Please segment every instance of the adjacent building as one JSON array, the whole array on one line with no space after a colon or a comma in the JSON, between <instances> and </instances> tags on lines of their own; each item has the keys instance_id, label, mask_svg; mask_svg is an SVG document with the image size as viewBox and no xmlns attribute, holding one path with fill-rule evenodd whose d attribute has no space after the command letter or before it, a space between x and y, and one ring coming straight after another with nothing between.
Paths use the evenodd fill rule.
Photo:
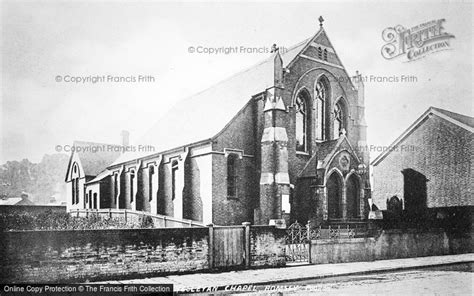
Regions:
<instances>
[{"instance_id":1,"label":"adjacent building","mask_svg":"<svg viewBox=\"0 0 474 296\"><path fill-rule=\"evenodd\" d=\"M448 219L455 224L470 223L474 207L473 188L474 179L471 170L474 158L472 153L474 145L473 139L474 123L474 118L439 108L430 107L404 132L390 146L391 148L382 153L372 162L374 178L373 190L373 201L379 209L388 211L392 215L402 211L406 212L406 217L417 220L436 219Z\"/></svg>"},{"instance_id":2,"label":"adjacent building","mask_svg":"<svg viewBox=\"0 0 474 296\"><path fill-rule=\"evenodd\" d=\"M110 206L108 200L110 193L106 185L110 180L104 177L108 174L106 168L122 154L124 145L120 145L80 141L75 141L71 147L71 155L68 164L65 179L67 186L67 210L82 209L98 209ZM98 184L102 181L102 187Z\"/></svg>"},{"instance_id":3,"label":"adjacent building","mask_svg":"<svg viewBox=\"0 0 474 296\"><path fill-rule=\"evenodd\" d=\"M29 198L28 194L24 193L22 193L20 197L13 197L7 198L9 197L1 198L0 199L0 206L14 206L12 205L19 206L23 206L25 205L30 206L35 205Z\"/></svg>"}]
</instances>

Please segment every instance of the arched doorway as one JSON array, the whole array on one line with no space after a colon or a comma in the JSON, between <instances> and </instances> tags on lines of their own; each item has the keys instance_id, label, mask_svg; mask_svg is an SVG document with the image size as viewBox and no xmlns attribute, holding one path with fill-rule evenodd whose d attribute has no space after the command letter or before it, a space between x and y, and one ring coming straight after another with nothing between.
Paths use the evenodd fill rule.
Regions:
<instances>
[{"instance_id":1,"label":"arched doorway","mask_svg":"<svg viewBox=\"0 0 474 296\"><path fill-rule=\"evenodd\" d=\"M342 194L342 181L340 176L334 171L329 177L326 184L327 189L328 207L328 215L329 219L335 219L342 218L341 204Z\"/></svg>"},{"instance_id":2,"label":"arched doorway","mask_svg":"<svg viewBox=\"0 0 474 296\"><path fill-rule=\"evenodd\" d=\"M427 205L427 182L428 180L425 175L415 170L411 169L405 169L402 171L404 178L404 194L405 210L408 215L407 219L418 224L423 223L423 217L426 213Z\"/></svg>"},{"instance_id":3,"label":"arched doorway","mask_svg":"<svg viewBox=\"0 0 474 296\"><path fill-rule=\"evenodd\" d=\"M356 218L360 217L360 187L358 178L353 174L348 178L348 179L346 183L346 191L347 213L347 217L350 218Z\"/></svg>"}]
</instances>

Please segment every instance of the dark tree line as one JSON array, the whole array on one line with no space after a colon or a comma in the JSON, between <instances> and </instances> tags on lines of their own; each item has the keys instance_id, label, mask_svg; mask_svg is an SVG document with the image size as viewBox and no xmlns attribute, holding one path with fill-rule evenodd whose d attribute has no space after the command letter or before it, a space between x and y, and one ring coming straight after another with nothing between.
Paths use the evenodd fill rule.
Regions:
<instances>
[{"instance_id":1,"label":"dark tree line","mask_svg":"<svg viewBox=\"0 0 474 296\"><path fill-rule=\"evenodd\" d=\"M60 201L65 199L65 184L64 180L69 157L65 154L55 154L51 155L45 154L40 163L33 163L26 159L19 161L8 161L0 166L0 198L19 197L24 192L29 195L30 200L38 204L46 204L54 197Z\"/></svg>"}]
</instances>

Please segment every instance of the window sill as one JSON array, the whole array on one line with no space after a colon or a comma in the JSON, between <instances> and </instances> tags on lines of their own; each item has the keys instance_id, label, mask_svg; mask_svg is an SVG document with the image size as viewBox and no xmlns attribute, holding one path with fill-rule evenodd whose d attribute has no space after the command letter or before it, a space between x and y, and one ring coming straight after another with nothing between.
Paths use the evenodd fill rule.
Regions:
<instances>
[{"instance_id":1,"label":"window sill","mask_svg":"<svg viewBox=\"0 0 474 296\"><path fill-rule=\"evenodd\" d=\"M230 200L239 200L239 198L235 196L227 196L227 199Z\"/></svg>"},{"instance_id":2,"label":"window sill","mask_svg":"<svg viewBox=\"0 0 474 296\"><path fill-rule=\"evenodd\" d=\"M296 155L306 156L310 156L310 154L306 152L296 151Z\"/></svg>"}]
</instances>

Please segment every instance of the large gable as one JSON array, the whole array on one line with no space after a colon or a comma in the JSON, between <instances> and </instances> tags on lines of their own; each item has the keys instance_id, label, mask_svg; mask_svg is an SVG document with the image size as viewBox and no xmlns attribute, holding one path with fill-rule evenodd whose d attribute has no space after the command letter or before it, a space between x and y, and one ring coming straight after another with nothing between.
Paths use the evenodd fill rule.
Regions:
<instances>
[{"instance_id":1,"label":"large gable","mask_svg":"<svg viewBox=\"0 0 474 296\"><path fill-rule=\"evenodd\" d=\"M434 115L460 127L472 133L474 132L474 118L464 115L439 108L431 107L426 111L406 130L389 146L392 147L396 147L404 140L423 124L425 123L429 116ZM379 164L387 155L391 153L393 149L388 149L378 155L371 164L375 166Z\"/></svg>"},{"instance_id":2,"label":"large gable","mask_svg":"<svg viewBox=\"0 0 474 296\"><path fill-rule=\"evenodd\" d=\"M307 44L302 52L302 56L309 59L312 59L320 63L326 63L334 65L339 67L343 67L342 63L337 55L335 50L330 41L325 31L321 29L321 33L316 36L309 44Z\"/></svg>"}]
</instances>

